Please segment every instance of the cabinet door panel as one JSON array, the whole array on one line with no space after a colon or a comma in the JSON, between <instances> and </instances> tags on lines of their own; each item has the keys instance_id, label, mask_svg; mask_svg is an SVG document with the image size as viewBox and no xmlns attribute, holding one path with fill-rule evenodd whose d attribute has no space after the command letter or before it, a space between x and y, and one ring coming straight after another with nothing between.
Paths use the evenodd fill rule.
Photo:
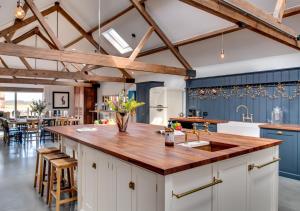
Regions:
<instances>
[{"instance_id":1,"label":"cabinet door panel","mask_svg":"<svg viewBox=\"0 0 300 211\"><path fill-rule=\"evenodd\" d=\"M178 194L193 190L200 187L208 184L212 182L213 178L212 165L208 165L199 167L185 171L174 174L166 177L166 210L179 211L199 211L199 208L201 208L201 211L212 211L212 187L206 188L202 190L193 193L178 199L174 196L172 196L172 193Z\"/></svg>"},{"instance_id":2,"label":"cabinet door panel","mask_svg":"<svg viewBox=\"0 0 300 211\"><path fill-rule=\"evenodd\" d=\"M133 196L132 201L133 207L132 211L156 211L157 201L156 195L157 197L156 187L157 181L156 174L146 170L137 167L133 167L132 173L133 179L134 184L135 182L135 189L133 192Z\"/></svg>"},{"instance_id":3,"label":"cabinet door panel","mask_svg":"<svg viewBox=\"0 0 300 211\"><path fill-rule=\"evenodd\" d=\"M259 169L255 168L248 173L248 196L249 194L248 203L248 211L273 211L278 210L278 195L277 197L278 189L278 163L274 163ZM273 158L278 156L277 151L273 148L271 148L266 150L260 151L252 154L249 164L253 164L260 165L267 163L273 160Z\"/></svg>"},{"instance_id":4,"label":"cabinet door panel","mask_svg":"<svg viewBox=\"0 0 300 211\"><path fill-rule=\"evenodd\" d=\"M282 172L297 174L298 164L298 136L296 132L282 131L282 135L278 135L276 130L267 130L263 133L265 138L268 138L280 140L284 141L279 147L279 152L281 160L279 164L279 170Z\"/></svg>"},{"instance_id":5,"label":"cabinet door panel","mask_svg":"<svg viewBox=\"0 0 300 211\"><path fill-rule=\"evenodd\" d=\"M98 180L99 180L98 192L99 196L98 195L99 202L98 207L98 211L106 211L108 210L115 211L115 200L114 181L115 183L112 167L112 157L109 156L99 152L98 159L99 159L99 163L98 172L99 176Z\"/></svg>"},{"instance_id":6,"label":"cabinet door panel","mask_svg":"<svg viewBox=\"0 0 300 211\"><path fill-rule=\"evenodd\" d=\"M119 160L115 159L114 161L114 165L113 167L116 180L115 181L115 185L114 190L116 190L116 210L119 211L131 211L132 209L132 191L129 187L129 183L131 180L131 165Z\"/></svg>"},{"instance_id":7,"label":"cabinet door panel","mask_svg":"<svg viewBox=\"0 0 300 211\"><path fill-rule=\"evenodd\" d=\"M235 210L238 211L246 210L247 186L247 161L246 157L242 157L238 158L235 158L228 160L216 163L213 167L214 175L217 178L222 180L223 182L213 187L213 211L231 211Z\"/></svg>"},{"instance_id":8,"label":"cabinet door panel","mask_svg":"<svg viewBox=\"0 0 300 211\"><path fill-rule=\"evenodd\" d=\"M82 177L82 181L83 201L82 205L84 210L87 211L93 211L97 210L97 191L98 193L97 187L98 177L98 173L95 167L95 163L97 167L97 152L91 149L85 148L83 150L83 161L82 168L83 166Z\"/></svg>"}]
</instances>

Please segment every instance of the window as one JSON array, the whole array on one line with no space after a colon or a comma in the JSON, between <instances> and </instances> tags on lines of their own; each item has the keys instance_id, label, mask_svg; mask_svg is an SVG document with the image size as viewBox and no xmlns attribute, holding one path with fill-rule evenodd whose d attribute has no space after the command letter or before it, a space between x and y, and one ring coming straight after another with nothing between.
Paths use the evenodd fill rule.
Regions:
<instances>
[{"instance_id":1,"label":"window","mask_svg":"<svg viewBox=\"0 0 300 211\"><path fill-rule=\"evenodd\" d=\"M15 117L15 99L15 92L0 92L0 110L6 113L6 117L13 118Z\"/></svg>"},{"instance_id":2,"label":"window","mask_svg":"<svg viewBox=\"0 0 300 211\"><path fill-rule=\"evenodd\" d=\"M4 112L6 117L10 118L23 117L28 117L32 116L30 105L31 104L33 100L43 100L43 92L17 92L3 91L5 92L0 92L0 111Z\"/></svg>"},{"instance_id":3,"label":"window","mask_svg":"<svg viewBox=\"0 0 300 211\"><path fill-rule=\"evenodd\" d=\"M133 50L129 45L115 30L111 28L111 29L108 30L102 33L102 34L117 50L122 54L124 54L132 51Z\"/></svg>"},{"instance_id":4,"label":"window","mask_svg":"<svg viewBox=\"0 0 300 211\"><path fill-rule=\"evenodd\" d=\"M17 92L17 109L18 117L23 117L32 116L30 104L31 104L33 100L43 100L43 93L39 92Z\"/></svg>"}]
</instances>

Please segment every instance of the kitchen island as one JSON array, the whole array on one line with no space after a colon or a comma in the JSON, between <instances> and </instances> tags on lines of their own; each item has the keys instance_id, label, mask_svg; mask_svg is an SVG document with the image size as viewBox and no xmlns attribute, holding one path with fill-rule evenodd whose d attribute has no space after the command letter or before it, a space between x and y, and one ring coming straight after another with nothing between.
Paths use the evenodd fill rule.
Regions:
<instances>
[{"instance_id":1,"label":"kitchen island","mask_svg":"<svg viewBox=\"0 0 300 211\"><path fill-rule=\"evenodd\" d=\"M84 211L194 211L241 211L245 210L258 211L277 211L278 173L278 146L282 141L216 133L200 133L200 140L209 143L209 146L193 148L177 145L184 141L184 136L176 136L176 145L172 147L164 147L164 136L156 132L162 127L143 124L130 124L127 133L119 133L116 126L97 126L93 125L58 127L48 127L48 131L59 134L63 137L62 145L77 151L78 157L78 186L79 210ZM190 135L189 141L197 141L195 136Z\"/></svg>"}]
</instances>

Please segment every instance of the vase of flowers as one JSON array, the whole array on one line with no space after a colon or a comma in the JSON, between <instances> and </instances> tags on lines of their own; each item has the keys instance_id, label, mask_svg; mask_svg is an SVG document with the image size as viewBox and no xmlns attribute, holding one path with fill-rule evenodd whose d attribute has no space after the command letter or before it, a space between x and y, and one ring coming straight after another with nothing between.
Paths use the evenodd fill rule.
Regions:
<instances>
[{"instance_id":1,"label":"vase of flowers","mask_svg":"<svg viewBox=\"0 0 300 211\"><path fill-rule=\"evenodd\" d=\"M136 100L132 99L128 99L128 98L124 89L119 95L118 100L114 101L108 100L107 103L109 106L111 110L116 111L116 122L118 126L119 130L119 132L126 132L129 120L129 117L134 115L137 108L144 105L144 102L137 102Z\"/></svg>"},{"instance_id":2,"label":"vase of flowers","mask_svg":"<svg viewBox=\"0 0 300 211\"><path fill-rule=\"evenodd\" d=\"M37 113L39 118L40 118L42 114L46 107L46 103L44 101L38 100L33 100L30 106L32 111L33 112Z\"/></svg>"}]
</instances>

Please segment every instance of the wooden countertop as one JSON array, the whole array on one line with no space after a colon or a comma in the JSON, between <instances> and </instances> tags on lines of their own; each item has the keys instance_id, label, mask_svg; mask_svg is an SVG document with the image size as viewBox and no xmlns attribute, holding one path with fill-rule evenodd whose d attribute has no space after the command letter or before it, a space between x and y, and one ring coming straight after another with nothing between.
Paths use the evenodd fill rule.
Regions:
<instances>
[{"instance_id":1,"label":"wooden countertop","mask_svg":"<svg viewBox=\"0 0 300 211\"><path fill-rule=\"evenodd\" d=\"M264 125L260 125L259 127L265 129L283 130L294 131L299 131L300 133L300 125L294 124L262 124Z\"/></svg>"},{"instance_id":2,"label":"wooden countertop","mask_svg":"<svg viewBox=\"0 0 300 211\"><path fill-rule=\"evenodd\" d=\"M118 126L84 125L71 126L49 127L45 129L51 132L56 133L80 143L134 164L163 175L167 175L199 166L245 154L278 145L282 142L281 141L268 139L261 139L257 138L233 135L214 133L210 135L205 133L201 133L201 140L206 141L210 141L220 143L237 145L236 147L215 152L211 152L189 148L177 145L174 147L165 147L163 135L156 132L163 127L144 124L129 124L127 133L119 133L117 127ZM98 130L91 132L78 132L76 129L84 127L95 128ZM184 136L176 136L176 143L184 142ZM190 141L196 140L196 136L191 136Z\"/></svg>"},{"instance_id":3,"label":"wooden countertop","mask_svg":"<svg viewBox=\"0 0 300 211\"><path fill-rule=\"evenodd\" d=\"M192 118L184 117L178 117L176 118L170 118L171 121L185 122L194 123L203 123L207 122L211 124L225 123L229 121L222 120L218 120L206 119L199 117L190 117Z\"/></svg>"}]
</instances>

